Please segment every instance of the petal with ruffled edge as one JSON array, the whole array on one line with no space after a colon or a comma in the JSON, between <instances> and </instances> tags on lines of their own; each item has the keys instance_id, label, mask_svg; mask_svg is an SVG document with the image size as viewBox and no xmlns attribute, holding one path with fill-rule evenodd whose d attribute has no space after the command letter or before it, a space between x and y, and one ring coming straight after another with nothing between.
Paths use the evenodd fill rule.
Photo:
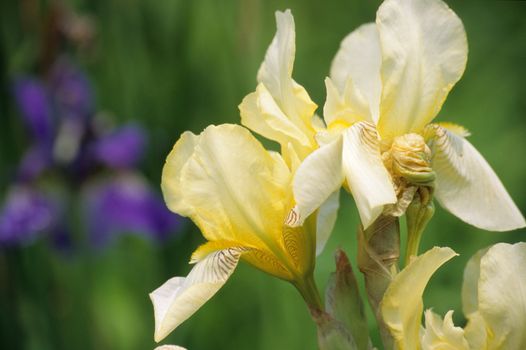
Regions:
<instances>
[{"instance_id":1,"label":"petal with ruffled edge","mask_svg":"<svg viewBox=\"0 0 526 350\"><path fill-rule=\"evenodd\" d=\"M236 267L244 248L235 247L216 251L209 254L195 265L187 277L173 277L149 295L154 306L155 324L155 333L154 338L157 343L163 339L178 326L192 315L220 289L226 282Z\"/></svg>"},{"instance_id":2,"label":"petal with ruffled edge","mask_svg":"<svg viewBox=\"0 0 526 350\"><path fill-rule=\"evenodd\" d=\"M524 218L497 176L485 159L480 154L466 139L437 125L431 125L426 131L433 130L434 138L429 144L434 152L434 156L432 160L432 167L436 174L436 197L442 206L464 221L479 228L494 231L505 231L520 228L526 225Z\"/></svg>"},{"instance_id":3,"label":"petal with ruffled edge","mask_svg":"<svg viewBox=\"0 0 526 350\"><path fill-rule=\"evenodd\" d=\"M378 120L379 109L381 90L380 67L381 63L381 54L378 33L375 23L369 23L359 27L344 38L337 53L334 58L331 67L330 76L339 92L346 97L352 109L362 114L362 119L375 122ZM359 100L354 96L363 96L363 101Z\"/></svg>"},{"instance_id":4,"label":"petal with ruffled edge","mask_svg":"<svg viewBox=\"0 0 526 350\"><path fill-rule=\"evenodd\" d=\"M392 181L383 163L380 151L378 135L373 125L368 122L360 122L347 129L343 134L343 169L347 183L356 203L362 224L365 229L380 215L383 209L386 204L394 204L397 200Z\"/></svg>"},{"instance_id":5,"label":"petal with ruffled edge","mask_svg":"<svg viewBox=\"0 0 526 350\"><path fill-rule=\"evenodd\" d=\"M381 305L381 311L383 318L395 340L395 342L399 349L418 349L420 342L419 336L423 306L422 296L425 288L428 282L437 269L457 254L450 248L446 248L434 247L434 248L419 256L410 262L392 281L385 293Z\"/></svg>"},{"instance_id":6,"label":"petal with ruffled edge","mask_svg":"<svg viewBox=\"0 0 526 350\"><path fill-rule=\"evenodd\" d=\"M526 243L521 242L514 244L499 243L490 248L484 256L480 259L478 291L478 312L485 322L489 335L486 340L489 349L522 349L526 348L526 303Z\"/></svg>"},{"instance_id":7,"label":"petal with ruffled edge","mask_svg":"<svg viewBox=\"0 0 526 350\"><path fill-rule=\"evenodd\" d=\"M431 310L425 310L425 328L422 332L421 340L422 350L468 350L470 349L467 341L464 335L464 330L460 327L455 327L452 319L453 311L448 311L443 319Z\"/></svg>"},{"instance_id":8,"label":"petal with ruffled edge","mask_svg":"<svg viewBox=\"0 0 526 350\"><path fill-rule=\"evenodd\" d=\"M382 57L381 71L382 89L378 129L383 138L389 139L402 134L421 131L438 113L448 93L464 72L467 59L467 41L465 31L460 18L441 0L387 0L382 4L377 12L376 22L378 27Z\"/></svg>"}]
</instances>

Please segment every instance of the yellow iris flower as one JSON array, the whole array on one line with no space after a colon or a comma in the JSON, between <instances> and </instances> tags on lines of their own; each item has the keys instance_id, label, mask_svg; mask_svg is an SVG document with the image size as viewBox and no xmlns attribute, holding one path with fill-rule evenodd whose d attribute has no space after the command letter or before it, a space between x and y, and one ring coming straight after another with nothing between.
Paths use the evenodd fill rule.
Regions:
<instances>
[{"instance_id":1,"label":"yellow iris flower","mask_svg":"<svg viewBox=\"0 0 526 350\"><path fill-rule=\"evenodd\" d=\"M191 262L196 264L187 277L174 277L151 294L155 313L155 338L158 342L190 316L218 291L227 280L241 259L265 272L294 284L312 307L319 307L319 300L312 277L315 261L316 220L309 221L302 227L295 228L287 227L284 223L294 203L291 188L292 173L279 153L268 152L244 127L226 124L206 128L199 136L186 131L180 138L167 158L162 177L162 188L166 203L172 211L191 218L208 241L193 253Z\"/></svg>"},{"instance_id":2,"label":"yellow iris flower","mask_svg":"<svg viewBox=\"0 0 526 350\"><path fill-rule=\"evenodd\" d=\"M462 292L463 311L469 321L465 329L454 326L450 310L443 319L429 309L425 313L425 327L421 326L423 306L422 297L424 289L434 272L444 263L456 255L450 248L434 248L416 258L394 278L386 292L381 304L382 316L394 339L396 349L413 350L483 350L526 349L526 343L526 264L526 243L521 242L513 245L500 243L481 251L471 258L465 270Z\"/></svg>"},{"instance_id":3,"label":"yellow iris flower","mask_svg":"<svg viewBox=\"0 0 526 350\"><path fill-rule=\"evenodd\" d=\"M479 228L497 231L511 230L525 226L525 220L493 170L477 151L465 138L469 134L464 128L451 124L432 124L450 90L463 74L467 59L467 41L461 19L441 0L385 0L378 10L375 22L363 25L345 38L332 64L330 78L326 78L327 98L324 108L324 118L328 129L319 131L315 137L320 147L306 157L296 172L293 184L298 226L344 183L353 194L364 228L368 227L383 211L398 208L397 216L403 214L418 189L424 186L434 190L434 194L442 206L461 219Z\"/></svg>"}]
</instances>

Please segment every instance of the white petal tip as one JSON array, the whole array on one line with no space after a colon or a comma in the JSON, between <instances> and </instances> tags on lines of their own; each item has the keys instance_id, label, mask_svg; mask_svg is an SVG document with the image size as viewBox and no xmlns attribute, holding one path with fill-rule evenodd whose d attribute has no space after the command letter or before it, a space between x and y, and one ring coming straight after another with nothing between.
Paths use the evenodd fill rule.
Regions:
<instances>
[{"instance_id":1,"label":"white petal tip","mask_svg":"<svg viewBox=\"0 0 526 350\"><path fill-rule=\"evenodd\" d=\"M300 213L299 210L298 206L295 206L295 207L291 209L285 220L284 224L287 226L292 227L298 227L303 225L304 221L304 219Z\"/></svg>"}]
</instances>

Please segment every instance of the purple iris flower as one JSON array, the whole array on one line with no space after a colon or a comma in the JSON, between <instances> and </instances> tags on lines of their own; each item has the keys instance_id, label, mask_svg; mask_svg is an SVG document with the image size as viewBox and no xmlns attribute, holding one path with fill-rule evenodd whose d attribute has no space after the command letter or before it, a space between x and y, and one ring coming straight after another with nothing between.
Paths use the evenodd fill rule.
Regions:
<instances>
[{"instance_id":1,"label":"purple iris flower","mask_svg":"<svg viewBox=\"0 0 526 350\"><path fill-rule=\"evenodd\" d=\"M159 240L165 239L171 231L176 230L180 224L179 217L170 212L159 198L142 178L134 174L129 173L120 175L92 185L85 189L85 210L88 230L93 244L97 246L105 245L114 238L116 233L134 233L145 234L149 237Z\"/></svg>"},{"instance_id":2,"label":"purple iris flower","mask_svg":"<svg viewBox=\"0 0 526 350\"><path fill-rule=\"evenodd\" d=\"M111 168L130 168L137 164L142 156L146 139L144 131L136 125L128 125L117 129L106 135L101 136L97 141L93 143L91 152L92 152L94 159Z\"/></svg>"},{"instance_id":3,"label":"purple iris flower","mask_svg":"<svg viewBox=\"0 0 526 350\"><path fill-rule=\"evenodd\" d=\"M169 212L161 198L133 169L142 156L146 140L145 132L138 125L130 124L115 129L107 128L102 130L96 122L92 87L86 75L66 57L57 60L48 73L45 80L25 77L17 79L14 83L14 96L22 117L29 130L34 142L22 158L18 169L17 186L6 199L0 217L0 245L29 242L44 232L48 232L51 239L59 245L72 241L68 238L68 227L64 213L60 208L71 208L70 203L61 202L57 204L57 200L30 188L37 188L41 178L49 172L59 176L62 182L71 185L67 189L80 188L85 205L84 215L86 220L91 242L98 247L112 241L115 235L125 232L142 233L150 238L161 240L178 230L181 218ZM105 181L97 180L101 171L105 174Z\"/></svg>"},{"instance_id":4,"label":"purple iris flower","mask_svg":"<svg viewBox=\"0 0 526 350\"><path fill-rule=\"evenodd\" d=\"M52 106L48 92L44 84L38 80L28 77L21 77L15 80L13 91L15 99L20 111L23 120L33 136L38 143L49 144L53 138L54 130L52 116Z\"/></svg>"},{"instance_id":5,"label":"purple iris flower","mask_svg":"<svg viewBox=\"0 0 526 350\"><path fill-rule=\"evenodd\" d=\"M43 233L48 232L57 224L57 206L50 198L39 192L30 188L14 187L7 196L6 200L3 206L0 210L0 245L5 246L30 243Z\"/></svg>"}]
</instances>

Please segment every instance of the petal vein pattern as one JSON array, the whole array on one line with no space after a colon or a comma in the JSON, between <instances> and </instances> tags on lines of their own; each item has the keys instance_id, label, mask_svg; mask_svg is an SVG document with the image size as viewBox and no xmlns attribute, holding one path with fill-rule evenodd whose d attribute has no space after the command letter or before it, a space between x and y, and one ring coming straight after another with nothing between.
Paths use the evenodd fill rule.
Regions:
<instances>
[{"instance_id":1,"label":"petal vein pattern","mask_svg":"<svg viewBox=\"0 0 526 350\"><path fill-rule=\"evenodd\" d=\"M431 125L426 129L433 129L435 137L431 144L434 154L431 165L436 173L436 196L441 205L458 217L468 223L483 229L495 231L505 231L520 228L526 225L524 218L499 179L488 163L472 145L464 138L453 133L442 127L435 125Z\"/></svg>"},{"instance_id":2,"label":"petal vein pattern","mask_svg":"<svg viewBox=\"0 0 526 350\"><path fill-rule=\"evenodd\" d=\"M228 279L234 270L244 249L238 247L234 247L213 252L195 265L187 277L175 277L167 281L160 287L149 295L154 305L155 325L155 341L159 342L178 326L192 315L222 287Z\"/></svg>"}]
</instances>

